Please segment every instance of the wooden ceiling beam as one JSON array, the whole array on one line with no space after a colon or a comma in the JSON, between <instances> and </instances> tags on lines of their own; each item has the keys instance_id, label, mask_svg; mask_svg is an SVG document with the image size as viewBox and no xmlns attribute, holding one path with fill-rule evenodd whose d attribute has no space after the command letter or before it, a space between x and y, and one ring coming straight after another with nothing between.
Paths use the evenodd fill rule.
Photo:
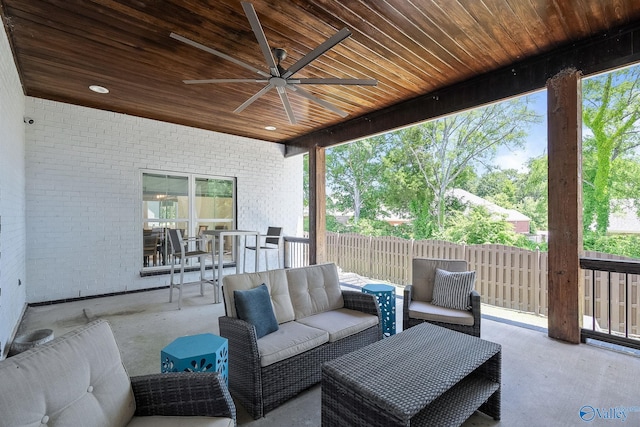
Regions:
<instances>
[{"instance_id":1,"label":"wooden ceiling beam","mask_svg":"<svg viewBox=\"0 0 640 427\"><path fill-rule=\"evenodd\" d=\"M315 147L328 147L386 132L512 97L543 89L547 80L562 70L573 67L581 71L585 77L640 61L640 20L630 25L556 49L552 51L470 79L447 87L311 133L285 141L285 144L304 148ZM290 150L292 154L300 150Z\"/></svg>"}]
</instances>

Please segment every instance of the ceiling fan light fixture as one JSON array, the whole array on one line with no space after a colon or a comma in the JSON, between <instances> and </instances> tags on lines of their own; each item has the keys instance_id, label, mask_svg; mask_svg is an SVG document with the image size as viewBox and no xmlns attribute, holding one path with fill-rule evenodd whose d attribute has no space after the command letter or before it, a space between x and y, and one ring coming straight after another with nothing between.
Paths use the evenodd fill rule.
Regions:
<instances>
[{"instance_id":1,"label":"ceiling fan light fixture","mask_svg":"<svg viewBox=\"0 0 640 427\"><path fill-rule=\"evenodd\" d=\"M106 88L102 86L98 85L90 85L89 88L91 91L102 94L106 94L110 91Z\"/></svg>"},{"instance_id":2,"label":"ceiling fan light fixture","mask_svg":"<svg viewBox=\"0 0 640 427\"><path fill-rule=\"evenodd\" d=\"M296 79L292 78L293 75L351 35L350 31L347 27L340 30L298 60L287 70L280 64L287 56L286 50L282 48L270 48L257 14L252 4L247 1L242 1L241 4L257 41L270 73L258 69L249 64L228 55L172 32L170 37L217 56L258 74L264 78L256 79L236 78L226 79L182 80L186 84L215 83L266 83L265 86L235 109L233 113L240 113L255 101L273 88L277 91L289 122L293 125L298 124L287 94L287 89L343 117L349 114L329 102L325 101L298 87L298 85L312 84L319 85L366 85L373 86L377 85L377 80L373 79L332 78Z\"/></svg>"}]
</instances>

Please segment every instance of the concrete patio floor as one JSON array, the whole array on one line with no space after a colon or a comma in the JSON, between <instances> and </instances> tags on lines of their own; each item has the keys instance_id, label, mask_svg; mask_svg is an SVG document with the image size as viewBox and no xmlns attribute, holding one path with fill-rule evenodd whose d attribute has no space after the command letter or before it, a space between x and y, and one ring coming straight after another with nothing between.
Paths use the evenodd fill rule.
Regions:
<instances>
[{"instance_id":1,"label":"concrete patio floor","mask_svg":"<svg viewBox=\"0 0 640 427\"><path fill-rule=\"evenodd\" d=\"M637 380L640 376L640 357L585 344L574 345L550 339L541 325L526 327L516 326L523 323L525 315L483 306L482 338L499 343L503 346L502 399L502 420L497 422L477 412L462 425L467 426L578 426L586 423L592 425L640 425L640 397ZM177 303L168 304L168 289L164 289L28 308L19 329L18 334L48 327L58 336L94 319L105 318L110 322L121 350L124 364L131 376L160 372L160 350L179 336L209 332L218 334L218 317L224 315L223 304L213 304L213 290L208 286L204 297L200 296L198 287L185 287L181 311L177 309ZM320 426L320 386L316 385L260 419L252 420L241 406L237 405L239 426ZM359 281L346 277L347 288L357 287ZM580 415L581 407L587 413L582 420ZM497 321L501 315L510 319ZM401 325L401 309L397 314Z\"/></svg>"}]
</instances>

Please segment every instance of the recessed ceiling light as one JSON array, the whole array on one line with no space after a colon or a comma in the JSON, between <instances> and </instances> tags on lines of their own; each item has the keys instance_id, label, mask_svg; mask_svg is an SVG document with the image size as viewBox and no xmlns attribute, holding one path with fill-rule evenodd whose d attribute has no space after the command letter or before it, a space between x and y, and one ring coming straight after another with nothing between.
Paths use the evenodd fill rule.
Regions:
<instances>
[{"instance_id":1,"label":"recessed ceiling light","mask_svg":"<svg viewBox=\"0 0 640 427\"><path fill-rule=\"evenodd\" d=\"M104 94L109 93L109 90L106 88L102 86L96 85L92 85L88 87L90 88L89 89L97 93Z\"/></svg>"},{"instance_id":2,"label":"recessed ceiling light","mask_svg":"<svg viewBox=\"0 0 640 427\"><path fill-rule=\"evenodd\" d=\"M275 126L265 126L265 129L271 131L273 131L277 129Z\"/></svg>"}]
</instances>

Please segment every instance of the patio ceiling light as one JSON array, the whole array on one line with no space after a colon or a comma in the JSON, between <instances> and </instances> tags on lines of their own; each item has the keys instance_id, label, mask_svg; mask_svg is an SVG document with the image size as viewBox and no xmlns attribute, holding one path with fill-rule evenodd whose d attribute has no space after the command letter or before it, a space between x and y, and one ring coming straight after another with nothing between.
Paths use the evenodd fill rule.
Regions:
<instances>
[{"instance_id":1,"label":"patio ceiling light","mask_svg":"<svg viewBox=\"0 0 640 427\"><path fill-rule=\"evenodd\" d=\"M265 129L271 131L273 131L277 129L275 126L274 126L268 125L270 126L265 126Z\"/></svg>"},{"instance_id":2,"label":"patio ceiling light","mask_svg":"<svg viewBox=\"0 0 640 427\"><path fill-rule=\"evenodd\" d=\"M96 85L91 85L90 84L89 89L97 93L104 94L109 93L109 90L106 88L102 86Z\"/></svg>"}]
</instances>

